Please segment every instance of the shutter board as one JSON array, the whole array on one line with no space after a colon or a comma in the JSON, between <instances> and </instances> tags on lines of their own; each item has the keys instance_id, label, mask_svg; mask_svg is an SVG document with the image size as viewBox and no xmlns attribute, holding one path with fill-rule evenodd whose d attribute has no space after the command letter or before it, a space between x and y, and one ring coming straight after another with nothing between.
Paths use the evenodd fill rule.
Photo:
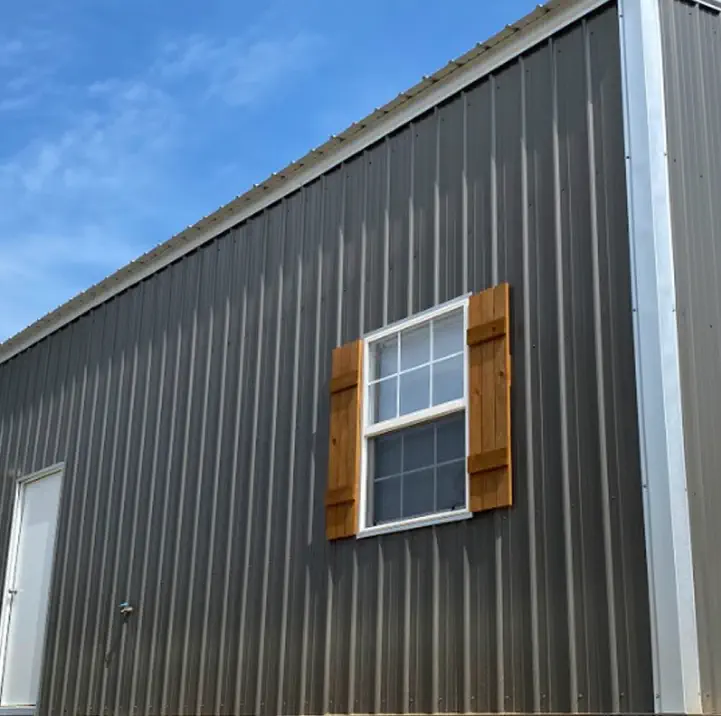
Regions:
<instances>
[{"instance_id":1,"label":"shutter board","mask_svg":"<svg viewBox=\"0 0 721 716\"><path fill-rule=\"evenodd\" d=\"M332 357L332 373L330 381L330 419L328 476L325 500L326 518L326 537L331 540L355 535L357 530L358 493L360 474L361 407L362 403L362 340L357 340L334 349Z\"/></svg>"},{"instance_id":2,"label":"shutter board","mask_svg":"<svg viewBox=\"0 0 721 716\"><path fill-rule=\"evenodd\" d=\"M468 461L470 510L474 512L512 505L510 386L511 382L509 292L508 284L502 284L472 296L469 300L467 342L469 349L469 431Z\"/></svg>"}]
</instances>

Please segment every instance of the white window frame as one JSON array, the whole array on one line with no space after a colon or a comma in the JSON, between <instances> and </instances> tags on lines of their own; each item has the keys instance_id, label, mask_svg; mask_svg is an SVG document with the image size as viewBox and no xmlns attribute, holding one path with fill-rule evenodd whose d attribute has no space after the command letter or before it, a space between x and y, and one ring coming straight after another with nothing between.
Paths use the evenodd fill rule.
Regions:
<instances>
[{"instance_id":1,"label":"white window frame","mask_svg":"<svg viewBox=\"0 0 721 716\"><path fill-rule=\"evenodd\" d=\"M468 410L469 383L468 368L468 347L465 339L468 323L468 299L470 294L466 294L365 335L363 339L363 385L360 494L357 537L362 538L461 520L470 518L467 459L465 463L465 509L446 511L374 525L369 520L369 486L368 459L369 441L378 436L416 425L433 421L448 415L465 411L465 439L467 456L469 435ZM371 420L370 377L371 360L370 351L371 344L416 326L428 323L447 314L463 309L463 398L373 424Z\"/></svg>"}]
</instances>

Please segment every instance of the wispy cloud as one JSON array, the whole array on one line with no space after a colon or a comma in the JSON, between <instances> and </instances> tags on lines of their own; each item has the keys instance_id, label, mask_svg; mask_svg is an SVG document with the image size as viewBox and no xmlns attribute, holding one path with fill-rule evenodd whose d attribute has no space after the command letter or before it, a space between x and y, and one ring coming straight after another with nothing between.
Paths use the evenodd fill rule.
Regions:
<instances>
[{"instance_id":1,"label":"wispy cloud","mask_svg":"<svg viewBox=\"0 0 721 716\"><path fill-rule=\"evenodd\" d=\"M100 76L89 82L62 80L49 56L64 41L38 31L17 39L0 38L0 113L14 113L18 117L42 96L48 118L43 130L9 151L0 143L0 191L4 208L0 215L0 342L164 238L168 235L152 235L153 225L180 227L167 217L182 200L183 189L174 185L173 167L187 140L197 132L199 112L209 100L223 103L231 113L259 105L294 76L312 65L320 50L321 39L308 32L286 37L213 37L195 34L158 45L155 59L142 72L127 76Z\"/></svg>"},{"instance_id":2,"label":"wispy cloud","mask_svg":"<svg viewBox=\"0 0 721 716\"><path fill-rule=\"evenodd\" d=\"M31 29L11 38L0 34L0 113L16 112L24 110L38 102L48 92L54 91L50 80L62 62L68 44L63 36L38 29Z\"/></svg>"},{"instance_id":3,"label":"wispy cloud","mask_svg":"<svg viewBox=\"0 0 721 716\"><path fill-rule=\"evenodd\" d=\"M251 41L241 38L231 38L221 42L215 42L208 37L197 35L167 44L156 69L162 77L170 81L194 79L206 86L205 97L215 97L233 106L248 106L261 101L276 89L279 82L311 67L317 60L323 43L319 36L309 33L299 33L286 38L262 39Z\"/></svg>"}]
</instances>

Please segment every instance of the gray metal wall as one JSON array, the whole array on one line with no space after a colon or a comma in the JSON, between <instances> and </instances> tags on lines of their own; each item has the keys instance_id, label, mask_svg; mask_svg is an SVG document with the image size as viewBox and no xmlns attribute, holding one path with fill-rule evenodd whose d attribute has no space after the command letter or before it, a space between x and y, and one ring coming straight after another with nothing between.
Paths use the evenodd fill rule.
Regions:
<instances>
[{"instance_id":1,"label":"gray metal wall","mask_svg":"<svg viewBox=\"0 0 721 716\"><path fill-rule=\"evenodd\" d=\"M0 368L0 554L6 552L13 478L59 460L67 463L42 694L44 713L256 713L526 711L651 711L653 704L648 608L634 378L617 15L612 4L280 203L99 308ZM460 523L367 539L328 543L323 535L331 348L383 324L501 279L512 284L514 508ZM127 597L139 609L122 628L116 605Z\"/></svg>"},{"instance_id":2,"label":"gray metal wall","mask_svg":"<svg viewBox=\"0 0 721 716\"><path fill-rule=\"evenodd\" d=\"M666 86L672 221L674 247L686 457L689 489L704 710L721 713L721 660L717 651L721 641L721 483L721 311L721 18L716 10L677 0L661 0Z\"/></svg>"}]
</instances>

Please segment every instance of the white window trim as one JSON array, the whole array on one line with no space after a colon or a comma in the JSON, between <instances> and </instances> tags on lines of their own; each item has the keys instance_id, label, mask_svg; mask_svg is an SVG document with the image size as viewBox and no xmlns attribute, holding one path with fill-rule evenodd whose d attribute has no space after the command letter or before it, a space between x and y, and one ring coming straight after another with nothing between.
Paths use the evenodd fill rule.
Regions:
<instances>
[{"instance_id":1,"label":"white window trim","mask_svg":"<svg viewBox=\"0 0 721 716\"><path fill-rule=\"evenodd\" d=\"M470 518L467 461L465 473L465 508L398 520L377 525L368 524L369 505L368 472L368 441L382 434L434 420L449 415L465 411L466 453L469 439L468 410L469 382L468 367L468 347L465 339L468 322L468 300L470 293L459 297L391 324L368 334L363 339L363 387L360 492L357 539L434 525L458 521ZM369 384L379 381L368 381L370 362L370 345L382 339L436 319L459 309L463 309L463 398L374 424L370 422Z\"/></svg>"}]
</instances>

